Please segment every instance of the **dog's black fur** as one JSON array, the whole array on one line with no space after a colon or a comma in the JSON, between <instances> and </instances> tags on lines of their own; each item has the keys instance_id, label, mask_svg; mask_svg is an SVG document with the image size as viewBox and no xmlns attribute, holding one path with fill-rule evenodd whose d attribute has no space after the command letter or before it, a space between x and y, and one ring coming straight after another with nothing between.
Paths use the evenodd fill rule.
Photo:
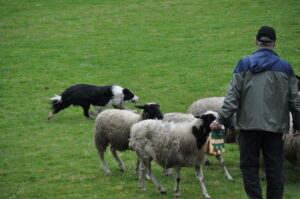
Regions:
<instances>
[{"instance_id":1,"label":"dog's black fur","mask_svg":"<svg viewBox=\"0 0 300 199\"><path fill-rule=\"evenodd\" d=\"M115 108L126 109L123 105L124 103L131 102L135 103L139 99L133 92L126 88L121 87L116 85L106 86L97 86L85 84L76 84L66 89L61 95L54 97L50 99L51 101L53 112L49 114L48 119L52 119L53 115L70 106L71 105L77 106L81 106L84 112L84 116L88 118L90 117L89 112L90 105L97 107L103 107L111 105L115 107Z\"/></svg>"}]
</instances>

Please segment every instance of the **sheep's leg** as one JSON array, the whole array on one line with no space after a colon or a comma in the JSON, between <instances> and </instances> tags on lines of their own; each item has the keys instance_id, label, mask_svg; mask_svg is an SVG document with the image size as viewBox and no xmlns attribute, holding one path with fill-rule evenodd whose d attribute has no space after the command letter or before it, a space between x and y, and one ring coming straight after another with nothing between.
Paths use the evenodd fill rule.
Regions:
<instances>
[{"instance_id":1,"label":"sheep's leg","mask_svg":"<svg viewBox=\"0 0 300 199\"><path fill-rule=\"evenodd\" d=\"M140 162L139 158L137 158L135 170L135 174L139 174Z\"/></svg>"},{"instance_id":2,"label":"sheep's leg","mask_svg":"<svg viewBox=\"0 0 300 199\"><path fill-rule=\"evenodd\" d=\"M143 159L142 161L142 165L144 165L146 169L146 171L154 185L155 185L160 192L162 194L166 194L166 191L164 189L161 184L159 184L157 180L152 173L151 164L151 163L150 159Z\"/></svg>"},{"instance_id":3,"label":"sheep's leg","mask_svg":"<svg viewBox=\"0 0 300 199\"><path fill-rule=\"evenodd\" d=\"M117 153L115 148L112 146L111 146L110 150L113 156L117 162L121 172L124 172L124 167L122 162Z\"/></svg>"},{"instance_id":4,"label":"sheep's leg","mask_svg":"<svg viewBox=\"0 0 300 199\"><path fill-rule=\"evenodd\" d=\"M138 176L140 167L141 162L140 162L139 158L137 158L135 170L135 174L137 174ZM149 180L150 180L150 178L148 174L147 173L146 171L146 179Z\"/></svg>"},{"instance_id":5,"label":"sheep's leg","mask_svg":"<svg viewBox=\"0 0 300 199\"><path fill-rule=\"evenodd\" d=\"M159 190L161 194L165 194L167 193L161 184L159 184L159 183L152 173L151 166L151 162L149 162L148 169L148 174L151 180L156 186L158 190Z\"/></svg>"},{"instance_id":6,"label":"sheep's leg","mask_svg":"<svg viewBox=\"0 0 300 199\"><path fill-rule=\"evenodd\" d=\"M224 163L224 158L223 160L222 155L218 155L220 154L216 155L216 157L218 160L224 172L225 176L228 180L233 180L233 179L229 173Z\"/></svg>"},{"instance_id":7,"label":"sheep's leg","mask_svg":"<svg viewBox=\"0 0 300 199\"><path fill-rule=\"evenodd\" d=\"M204 182L204 178L202 170L202 165L198 166L195 166L197 178L199 181L201 185L203 196L206 198L204 199L209 199L211 198L208 193Z\"/></svg>"},{"instance_id":8,"label":"sheep's leg","mask_svg":"<svg viewBox=\"0 0 300 199\"><path fill-rule=\"evenodd\" d=\"M144 164L139 158L139 163L140 161L139 166L139 186L142 191L143 191L147 190L145 189L145 185L146 169Z\"/></svg>"},{"instance_id":9,"label":"sheep's leg","mask_svg":"<svg viewBox=\"0 0 300 199\"><path fill-rule=\"evenodd\" d=\"M175 167L176 182L174 190L174 195L175 197L179 197L180 195L179 190L180 176L180 167Z\"/></svg>"},{"instance_id":10,"label":"sheep's leg","mask_svg":"<svg viewBox=\"0 0 300 199\"><path fill-rule=\"evenodd\" d=\"M104 170L105 174L110 174L111 172L108 167L107 168L106 162L104 158L104 151L98 151L99 156L103 170Z\"/></svg>"}]
</instances>

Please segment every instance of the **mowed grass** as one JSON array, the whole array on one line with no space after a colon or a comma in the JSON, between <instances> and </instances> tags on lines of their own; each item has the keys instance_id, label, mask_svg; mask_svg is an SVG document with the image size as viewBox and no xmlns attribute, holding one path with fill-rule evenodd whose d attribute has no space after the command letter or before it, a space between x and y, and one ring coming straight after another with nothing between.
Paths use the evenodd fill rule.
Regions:
<instances>
[{"instance_id":1,"label":"mowed grass","mask_svg":"<svg viewBox=\"0 0 300 199\"><path fill-rule=\"evenodd\" d=\"M174 184L174 178L161 176L161 169L153 162L153 168L155 175L168 191L168 195L160 195L151 182L146 183L147 192L141 192L138 187L138 177L133 173L135 162L135 154L131 151L119 153L126 167L126 173L121 173L111 155L107 152L106 159L113 174L104 176L93 142L94 121L85 119L80 108L69 108L55 116L51 121L46 120L50 109L48 98L60 93L71 84L86 83L97 85L117 84L132 89L141 99L140 104L153 101L160 104L163 112L186 112L191 103L200 98L224 95L234 67L239 59L255 51L255 35L258 28L263 25L276 27L278 40L275 51L292 65L296 73L300 73L299 59L300 47L300 4L298 0L243 0L239 1L229 0L121 0L64 0L42 1L0 0L0 162L0 198L14 199L53 198L119 199L136 198L146 199L155 198L173 198L172 192ZM214 157L210 157L213 166L203 168L207 187L212 198L237 199L247 198L243 190L242 179L239 167L239 154L236 144L227 144L224 158L234 180L227 182ZM182 168L181 198L202 198L201 190L192 168ZM286 183L284 199L299 199L300 173L292 170L289 163L285 162ZM265 180L261 183L265 188ZM128 105L132 110L134 105Z\"/></svg>"}]
</instances>

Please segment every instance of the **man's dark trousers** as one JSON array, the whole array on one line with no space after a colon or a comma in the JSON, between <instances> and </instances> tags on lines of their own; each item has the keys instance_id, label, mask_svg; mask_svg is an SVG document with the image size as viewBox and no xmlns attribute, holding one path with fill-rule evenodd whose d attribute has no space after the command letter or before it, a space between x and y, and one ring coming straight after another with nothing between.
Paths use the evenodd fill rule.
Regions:
<instances>
[{"instance_id":1,"label":"man's dark trousers","mask_svg":"<svg viewBox=\"0 0 300 199\"><path fill-rule=\"evenodd\" d=\"M239 136L240 162L240 167L242 172L244 184L244 188L247 194L250 199L262 199L262 192L260 184L259 173L259 159L260 152L261 150L264 158L266 176L267 184L267 199L282 199L284 186L283 181L283 146L282 133L275 133L263 131L256 131L250 130L245 131L241 130Z\"/></svg>"}]
</instances>

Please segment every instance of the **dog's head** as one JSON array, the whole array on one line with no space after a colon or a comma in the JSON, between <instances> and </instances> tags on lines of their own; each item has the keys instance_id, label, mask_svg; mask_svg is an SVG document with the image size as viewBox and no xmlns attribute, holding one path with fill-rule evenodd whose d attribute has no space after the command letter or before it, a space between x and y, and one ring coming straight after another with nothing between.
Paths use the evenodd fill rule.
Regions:
<instances>
[{"instance_id":1,"label":"dog's head","mask_svg":"<svg viewBox=\"0 0 300 199\"><path fill-rule=\"evenodd\" d=\"M126 102L130 102L135 103L139 101L139 97L134 94L133 92L126 88L123 88L123 92L122 90L124 97L123 101Z\"/></svg>"}]
</instances>

